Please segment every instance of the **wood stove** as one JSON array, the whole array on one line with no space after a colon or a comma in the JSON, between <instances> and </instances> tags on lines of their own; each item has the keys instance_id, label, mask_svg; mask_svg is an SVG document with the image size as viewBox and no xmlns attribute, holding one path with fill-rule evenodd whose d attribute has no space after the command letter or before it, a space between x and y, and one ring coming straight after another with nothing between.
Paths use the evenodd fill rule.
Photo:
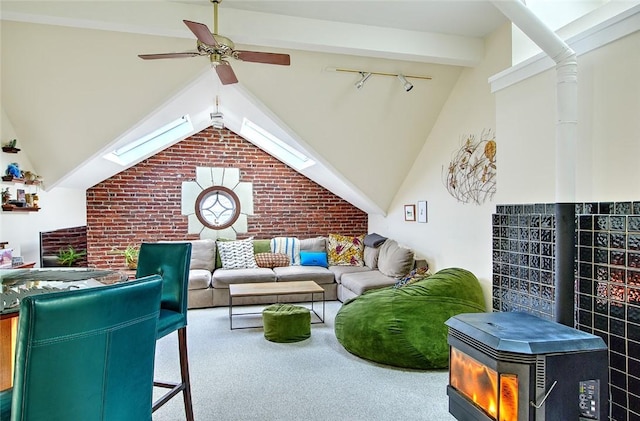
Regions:
<instances>
[{"instance_id":1,"label":"wood stove","mask_svg":"<svg viewBox=\"0 0 640 421\"><path fill-rule=\"evenodd\" d=\"M506 421L559 421L569 420L584 421L597 420L604 421L608 419L608 363L607 348L602 338L525 313L517 312L485 313L461 314L449 319L446 323L449 328L450 361L448 393L449 399L449 411L457 420Z\"/></svg>"}]
</instances>

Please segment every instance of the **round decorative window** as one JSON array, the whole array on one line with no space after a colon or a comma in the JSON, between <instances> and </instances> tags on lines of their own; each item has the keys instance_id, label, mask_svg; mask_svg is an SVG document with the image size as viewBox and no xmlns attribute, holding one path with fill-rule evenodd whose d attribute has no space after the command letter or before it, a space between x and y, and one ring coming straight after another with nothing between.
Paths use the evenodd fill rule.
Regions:
<instances>
[{"instance_id":1,"label":"round decorative window","mask_svg":"<svg viewBox=\"0 0 640 421\"><path fill-rule=\"evenodd\" d=\"M198 196L195 203L195 209L198 220L206 227L216 230L221 230L229 227L235 223L240 214L240 202L236 193L228 188L221 186L212 186L202 191Z\"/></svg>"}]
</instances>

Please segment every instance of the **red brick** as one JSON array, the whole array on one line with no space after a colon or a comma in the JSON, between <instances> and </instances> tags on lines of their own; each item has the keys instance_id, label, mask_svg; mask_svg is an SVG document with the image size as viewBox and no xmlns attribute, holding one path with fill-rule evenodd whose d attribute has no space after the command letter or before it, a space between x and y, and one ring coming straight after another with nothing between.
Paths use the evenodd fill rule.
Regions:
<instances>
[{"instance_id":1,"label":"red brick","mask_svg":"<svg viewBox=\"0 0 640 421\"><path fill-rule=\"evenodd\" d=\"M248 217L248 233L238 234L239 238L268 238L285 235L303 238L339 233L346 235L359 235L367 232L367 214L346 202L233 133L225 130L221 139L218 130L207 129L98 184L87 191L87 236L88 262L91 266L124 268L124 258L109 253L113 246L122 249L129 244L138 244L144 241L196 239L197 235L187 234L187 217L181 214L181 182L195 180L195 167L240 168L240 181L253 183L254 201L254 215Z\"/></svg>"}]
</instances>

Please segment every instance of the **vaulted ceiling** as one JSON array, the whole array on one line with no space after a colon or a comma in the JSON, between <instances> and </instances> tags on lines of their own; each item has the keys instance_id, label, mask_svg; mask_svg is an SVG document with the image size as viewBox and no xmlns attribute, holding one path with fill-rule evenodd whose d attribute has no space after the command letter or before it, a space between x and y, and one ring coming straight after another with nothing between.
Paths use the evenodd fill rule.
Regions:
<instances>
[{"instance_id":1,"label":"vaulted ceiling","mask_svg":"<svg viewBox=\"0 0 640 421\"><path fill-rule=\"evenodd\" d=\"M206 57L156 61L141 61L136 54L194 50L195 38L182 22L183 18L212 26L212 6L208 0L174 1L1 1L2 118L20 142L36 172L44 177L48 186L87 188L124 169L101 158L106 152L189 112L196 132L208 127L215 96L219 96L226 125L236 132L246 116L311 156L319 164L302 172L367 212L384 213L428 136L463 67L477 65L484 56L484 37L507 21L488 1L259 1L225 0L220 6L219 31L242 48L291 54L291 67L232 61L240 84L221 86ZM413 79L414 89L406 93L394 77L374 76L358 91L354 86L359 74L332 72L333 68L427 76L432 80Z\"/></svg>"}]
</instances>

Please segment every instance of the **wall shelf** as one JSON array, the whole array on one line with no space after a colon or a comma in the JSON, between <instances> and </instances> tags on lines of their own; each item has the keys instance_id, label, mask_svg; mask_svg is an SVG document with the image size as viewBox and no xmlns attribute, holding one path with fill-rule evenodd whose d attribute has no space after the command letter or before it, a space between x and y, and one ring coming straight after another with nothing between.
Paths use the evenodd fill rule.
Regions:
<instances>
[{"instance_id":1,"label":"wall shelf","mask_svg":"<svg viewBox=\"0 0 640 421\"><path fill-rule=\"evenodd\" d=\"M12 205L2 205L2 210L6 212L36 212L40 210L40 208L38 207L20 207Z\"/></svg>"},{"instance_id":2,"label":"wall shelf","mask_svg":"<svg viewBox=\"0 0 640 421\"><path fill-rule=\"evenodd\" d=\"M40 210L37 203L38 197L36 188L36 193L26 193L24 189L18 188L16 190L16 195L18 196L18 200L14 201L10 200L11 194L8 187L7 189L2 189L2 212L36 212ZM37 176L29 171L21 173L22 177L15 177L9 174L2 175L1 179L3 183L21 184L27 186L40 186L42 183ZM3 146L2 149L4 153L18 153L20 149L10 146ZM20 204L27 204L31 206L17 206ZM8 198L4 196L8 192Z\"/></svg>"},{"instance_id":3,"label":"wall shelf","mask_svg":"<svg viewBox=\"0 0 640 421\"><path fill-rule=\"evenodd\" d=\"M31 185L40 185L41 182L38 180L29 180L22 178L17 178L9 176L2 176L2 181L4 182L8 182L20 184Z\"/></svg>"}]
</instances>

